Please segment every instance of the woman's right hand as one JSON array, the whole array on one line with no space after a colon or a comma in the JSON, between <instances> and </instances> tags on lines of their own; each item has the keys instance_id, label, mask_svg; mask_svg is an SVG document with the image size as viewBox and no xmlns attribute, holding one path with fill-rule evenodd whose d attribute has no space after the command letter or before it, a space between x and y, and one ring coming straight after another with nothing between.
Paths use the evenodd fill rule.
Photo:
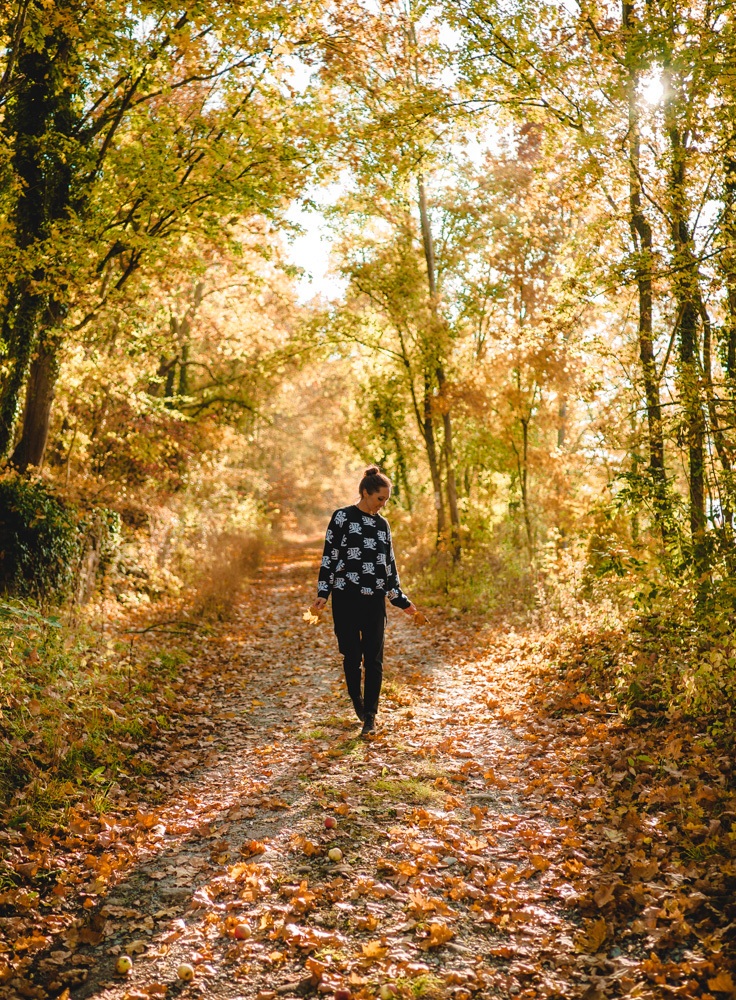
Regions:
<instances>
[{"instance_id":1,"label":"woman's right hand","mask_svg":"<svg viewBox=\"0 0 736 1000\"><path fill-rule=\"evenodd\" d=\"M320 597L315 600L310 609L313 613L317 613L324 609L327 602L327 598Z\"/></svg>"}]
</instances>

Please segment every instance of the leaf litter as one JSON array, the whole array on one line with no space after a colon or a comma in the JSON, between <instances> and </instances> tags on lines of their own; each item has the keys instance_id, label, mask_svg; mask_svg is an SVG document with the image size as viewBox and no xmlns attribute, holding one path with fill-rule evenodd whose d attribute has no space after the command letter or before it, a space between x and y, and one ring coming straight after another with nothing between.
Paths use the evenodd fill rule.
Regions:
<instances>
[{"instance_id":1,"label":"leaf litter","mask_svg":"<svg viewBox=\"0 0 736 1000\"><path fill-rule=\"evenodd\" d=\"M313 578L312 558L274 557L244 597L235 616L193 647L177 693L175 724L164 739L141 751L152 769L102 814L79 803L58 830L2 830L0 998L94 997L124 1000L177 995L256 998L319 996L346 998L475 997L733 997L736 864L736 808L731 763L708 738L682 722L630 724L583 689L577 674L557 668L542 635L434 614L431 630L418 631L397 615L388 634L386 679L377 738L363 742L347 707L333 636L301 614ZM131 958L130 973L115 972L120 955Z\"/></svg>"}]
</instances>

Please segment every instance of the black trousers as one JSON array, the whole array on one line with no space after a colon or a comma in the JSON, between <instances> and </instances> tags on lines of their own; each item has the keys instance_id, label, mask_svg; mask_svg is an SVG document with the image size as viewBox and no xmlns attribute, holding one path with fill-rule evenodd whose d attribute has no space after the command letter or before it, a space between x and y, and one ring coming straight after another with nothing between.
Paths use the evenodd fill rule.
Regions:
<instances>
[{"instance_id":1,"label":"black trousers","mask_svg":"<svg viewBox=\"0 0 736 1000\"><path fill-rule=\"evenodd\" d=\"M382 682L383 655L386 612L384 595L365 596L356 591L346 590L332 592L332 605L334 628L338 643L339 650L343 657L344 672L350 697L356 705L363 701L366 715L376 715ZM364 692L361 691L361 662L364 670Z\"/></svg>"}]
</instances>

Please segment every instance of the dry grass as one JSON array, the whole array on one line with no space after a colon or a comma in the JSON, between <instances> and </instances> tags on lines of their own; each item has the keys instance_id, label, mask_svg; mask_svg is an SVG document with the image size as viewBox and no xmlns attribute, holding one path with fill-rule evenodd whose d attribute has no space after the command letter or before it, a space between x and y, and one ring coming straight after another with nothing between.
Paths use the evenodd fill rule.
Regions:
<instances>
[{"instance_id":1,"label":"dry grass","mask_svg":"<svg viewBox=\"0 0 736 1000\"><path fill-rule=\"evenodd\" d=\"M265 534L259 532L225 531L217 536L193 582L194 597L192 604L195 614L222 621L228 617L243 586L256 572L263 561L267 544Z\"/></svg>"}]
</instances>

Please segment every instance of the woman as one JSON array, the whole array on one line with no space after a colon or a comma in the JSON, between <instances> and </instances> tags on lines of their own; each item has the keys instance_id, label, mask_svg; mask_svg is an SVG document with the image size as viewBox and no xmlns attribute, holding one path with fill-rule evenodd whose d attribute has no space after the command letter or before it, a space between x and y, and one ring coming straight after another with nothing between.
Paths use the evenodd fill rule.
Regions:
<instances>
[{"instance_id":1,"label":"woman","mask_svg":"<svg viewBox=\"0 0 736 1000\"><path fill-rule=\"evenodd\" d=\"M386 599L409 615L421 614L401 590L396 568L389 524L379 513L390 497L391 481L375 466L370 466L359 483L359 503L335 510L328 526L318 583L318 597L311 609L316 612L324 608L331 592L334 628L343 662L348 691L359 719L363 722L362 736L374 732L382 678ZM361 660L365 672L364 693L361 691Z\"/></svg>"}]
</instances>

